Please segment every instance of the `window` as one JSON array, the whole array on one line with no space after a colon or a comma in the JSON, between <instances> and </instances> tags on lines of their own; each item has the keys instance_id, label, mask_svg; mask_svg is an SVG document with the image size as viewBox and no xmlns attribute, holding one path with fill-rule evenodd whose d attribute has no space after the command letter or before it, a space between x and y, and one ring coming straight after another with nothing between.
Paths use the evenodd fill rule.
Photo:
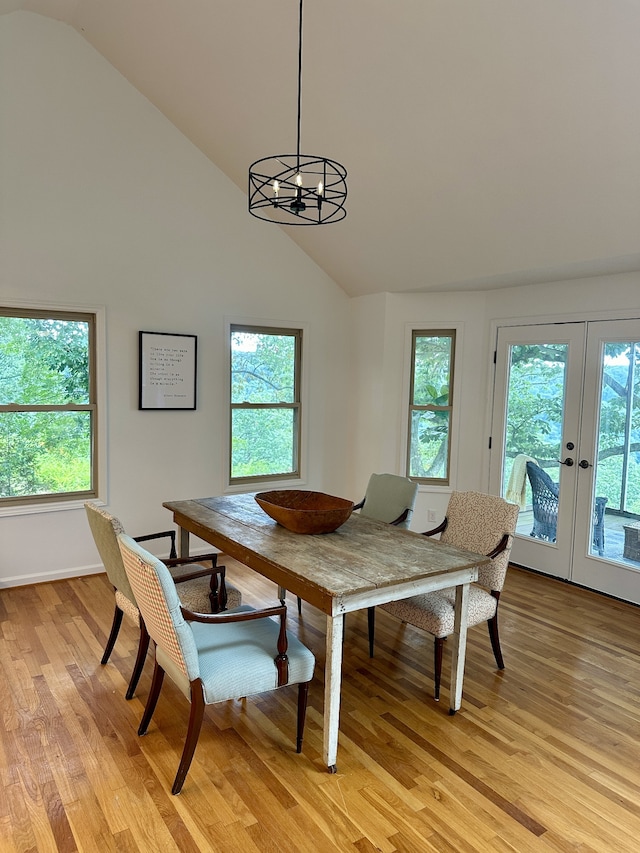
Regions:
<instances>
[{"instance_id":1,"label":"window","mask_svg":"<svg viewBox=\"0 0 640 853\"><path fill-rule=\"evenodd\" d=\"M40 501L55 501L96 497L97 480L95 444L97 417L95 378L95 314L0 308L0 505Z\"/></svg>"},{"instance_id":2,"label":"window","mask_svg":"<svg viewBox=\"0 0 640 853\"><path fill-rule=\"evenodd\" d=\"M453 370L455 347L455 330L414 330L412 336L411 365L411 381L409 401L409 433L407 470L408 476L426 483L445 485L449 484L450 468L450 443L453 391Z\"/></svg>"},{"instance_id":3,"label":"window","mask_svg":"<svg viewBox=\"0 0 640 853\"><path fill-rule=\"evenodd\" d=\"M299 477L301 408L300 401L300 383L302 330L231 325L231 436L230 481L234 483Z\"/></svg>"}]
</instances>

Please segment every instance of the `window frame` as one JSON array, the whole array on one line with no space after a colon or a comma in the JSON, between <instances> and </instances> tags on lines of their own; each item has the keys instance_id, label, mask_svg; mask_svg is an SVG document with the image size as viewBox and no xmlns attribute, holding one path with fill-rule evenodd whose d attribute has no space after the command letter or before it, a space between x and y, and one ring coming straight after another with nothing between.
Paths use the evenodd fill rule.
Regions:
<instances>
[{"instance_id":1,"label":"window frame","mask_svg":"<svg viewBox=\"0 0 640 853\"><path fill-rule=\"evenodd\" d=\"M272 484L281 481L300 480L303 438L303 399L302 394L303 378L303 328L299 326L287 326L279 324L232 321L227 324L229 403L227 473L228 483L231 488L264 483ZM233 381L232 377L233 363L231 347L231 340L233 333L242 333L291 337L295 338L293 402L289 403L246 403L232 403ZM243 477L232 477L233 419L233 411L268 410L292 410L294 414L294 429L292 453L294 471Z\"/></svg>"},{"instance_id":2,"label":"window frame","mask_svg":"<svg viewBox=\"0 0 640 853\"><path fill-rule=\"evenodd\" d=\"M101 487L101 474L105 466L103 441L99 440L104 433L104 344L105 338L104 307L74 306L58 305L47 307L42 303L4 302L0 306L0 315L10 317L59 320L88 323L89 376L89 403L45 404L0 404L0 412L65 412L90 411L90 455L91 488L84 490L54 493L0 497L0 516L55 510L71 509L81 507L86 499L100 499Z\"/></svg>"},{"instance_id":3,"label":"window frame","mask_svg":"<svg viewBox=\"0 0 640 853\"><path fill-rule=\"evenodd\" d=\"M457 384L455 380L456 368L460 340L460 331L456 326L449 325L441 327L435 326L428 328L413 326L409 329L409 379L407 397L408 409L406 440L405 468L407 477L422 485L434 487L449 487L454 477L452 467L454 456L452 450L455 433L455 415L457 410L456 395ZM449 417L447 447L447 477L419 477L411 474L412 428L413 413L417 411L448 411ZM415 356L416 346L416 340L420 337L447 337L451 339L450 352L449 377L449 402L447 406L438 406L433 404L419 405L413 403L416 360Z\"/></svg>"}]
</instances>

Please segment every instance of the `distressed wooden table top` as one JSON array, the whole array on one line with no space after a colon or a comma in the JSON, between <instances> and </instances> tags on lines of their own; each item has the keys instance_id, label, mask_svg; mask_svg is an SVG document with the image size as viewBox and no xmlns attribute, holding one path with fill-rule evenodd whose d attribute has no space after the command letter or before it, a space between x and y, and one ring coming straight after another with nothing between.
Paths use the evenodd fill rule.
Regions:
<instances>
[{"instance_id":1,"label":"distressed wooden table top","mask_svg":"<svg viewBox=\"0 0 640 853\"><path fill-rule=\"evenodd\" d=\"M442 575L487 563L487 557L441 543L418 534L354 514L332 534L302 535L290 532L268 517L255 501L253 493L164 503L178 525L206 541L327 613L335 612L335 600L436 575Z\"/></svg>"}]
</instances>

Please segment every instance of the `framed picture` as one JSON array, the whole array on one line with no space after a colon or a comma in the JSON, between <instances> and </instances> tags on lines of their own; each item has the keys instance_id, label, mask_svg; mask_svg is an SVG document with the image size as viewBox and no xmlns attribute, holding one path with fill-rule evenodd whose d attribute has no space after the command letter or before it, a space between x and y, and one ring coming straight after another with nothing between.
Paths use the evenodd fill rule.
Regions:
<instances>
[{"instance_id":1,"label":"framed picture","mask_svg":"<svg viewBox=\"0 0 640 853\"><path fill-rule=\"evenodd\" d=\"M196 409L196 371L197 339L196 335L188 335L139 331L139 409L165 410L169 409L192 410Z\"/></svg>"}]
</instances>

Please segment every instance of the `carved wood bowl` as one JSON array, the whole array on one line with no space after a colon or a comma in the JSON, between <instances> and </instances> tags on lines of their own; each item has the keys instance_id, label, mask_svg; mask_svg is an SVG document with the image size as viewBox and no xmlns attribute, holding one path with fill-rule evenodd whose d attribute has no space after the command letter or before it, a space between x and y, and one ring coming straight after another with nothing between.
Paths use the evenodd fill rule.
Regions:
<instances>
[{"instance_id":1,"label":"carved wood bowl","mask_svg":"<svg viewBox=\"0 0 640 853\"><path fill-rule=\"evenodd\" d=\"M333 532L349 518L353 509L353 502L319 492L299 490L275 490L256 494L255 499L260 506L271 518L290 531L300 534L319 534Z\"/></svg>"}]
</instances>

